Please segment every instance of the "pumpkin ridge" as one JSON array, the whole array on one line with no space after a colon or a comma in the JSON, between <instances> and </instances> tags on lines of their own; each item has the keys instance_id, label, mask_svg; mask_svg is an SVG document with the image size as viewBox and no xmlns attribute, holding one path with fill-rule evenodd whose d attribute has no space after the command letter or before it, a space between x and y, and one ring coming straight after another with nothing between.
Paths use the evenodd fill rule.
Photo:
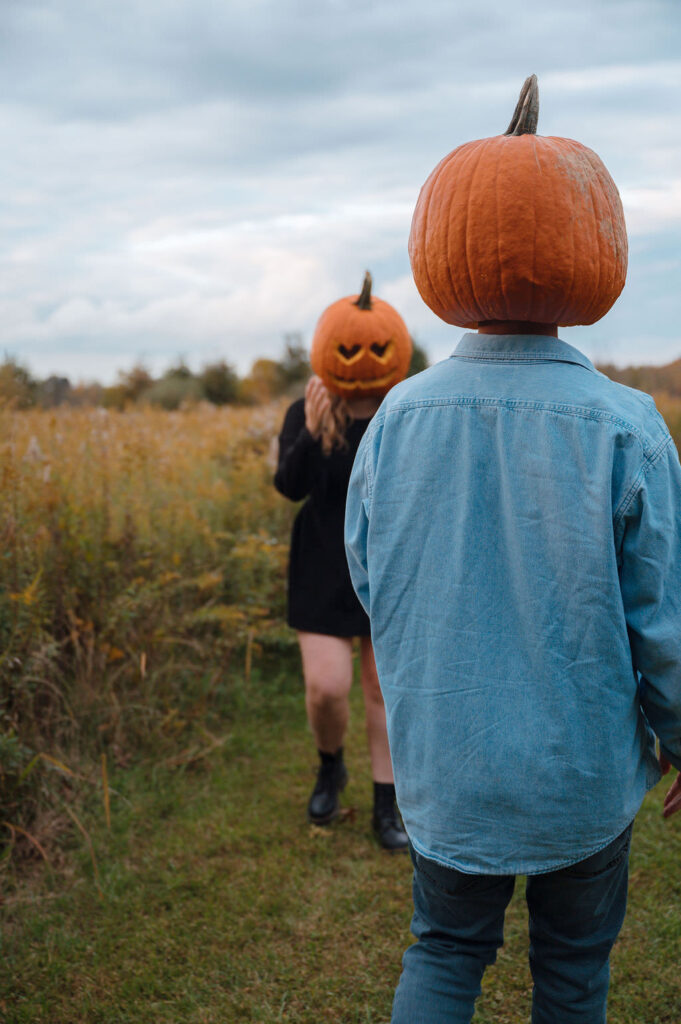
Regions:
<instances>
[{"instance_id":1,"label":"pumpkin ridge","mask_svg":"<svg viewBox=\"0 0 681 1024\"><path fill-rule=\"evenodd\" d=\"M390 311L386 306L385 301L375 298L371 301L373 302L373 309L376 314L375 319L378 319L381 328L383 332L387 333L392 330Z\"/></svg>"},{"instance_id":2,"label":"pumpkin ridge","mask_svg":"<svg viewBox=\"0 0 681 1024\"><path fill-rule=\"evenodd\" d=\"M429 177L423 188L425 201L425 208L422 214L419 226L420 241L420 245L415 245L415 250L419 250L425 254L427 251L426 242L428 218L435 182L441 173L449 157L445 157L434 170ZM438 292L433 282L428 265L427 255L424 255L422 261L422 268L426 276L430 288L439 301L439 297Z\"/></svg>"},{"instance_id":3,"label":"pumpkin ridge","mask_svg":"<svg viewBox=\"0 0 681 1024\"><path fill-rule=\"evenodd\" d=\"M577 245L576 232L577 226L574 217L571 223L571 231L570 235L571 245L571 275L570 284L566 292L564 305L559 318L558 323L562 325L563 322L572 318L572 311L574 308L574 297L576 270L576 265Z\"/></svg>"},{"instance_id":4,"label":"pumpkin ridge","mask_svg":"<svg viewBox=\"0 0 681 1024\"><path fill-rule=\"evenodd\" d=\"M599 236L603 244L604 249L612 248L608 244L608 240L601 228L604 219L603 214L605 209L610 215L610 203L609 198L602 203L598 203L596 212L599 231ZM615 285L614 273L614 262L610 260L607 269L606 285L610 291ZM587 158L591 166L593 163L587 153ZM596 193L596 199L598 199L598 193ZM600 184L600 174L598 180Z\"/></svg>"},{"instance_id":5,"label":"pumpkin ridge","mask_svg":"<svg viewBox=\"0 0 681 1024\"><path fill-rule=\"evenodd\" d=\"M595 196L593 183L590 179L589 187L592 206L594 214L595 232L597 241L598 255L597 277L595 286L593 290L589 310L589 320L594 320L594 313L597 309L600 289L602 270L602 243L599 212L599 207ZM589 161L585 159L585 162L589 165L589 169L593 170Z\"/></svg>"},{"instance_id":6,"label":"pumpkin ridge","mask_svg":"<svg viewBox=\"0 0 681 1024\"><path fill-rule=\"evenodd\" d=\"M442 160L438 168L436 168L434 174L423 219L424 228L423 232L424 238L424 248L427 253L427 248L425 244L428 232L432 200L436 184L445 171L453 161L456 150L455 150ZM433 281L428 268L428 262L426 257L424 264L429 282L438 301L441 307L446 310L448 305L447 301L441 298L439 290L433 285ZM451 282L451 271L448 265L447 272ZM449 207L447 207L447 215L449 218Z\"/></svg>"},{"instance_id":7,"label":"pumpkin ridge","mask_svg":"<svg viewBox=\"0 0 681 1024\"><path fill-rule=\"evenodd\" d=\"M408 243L408 249L411 257L412 252L426 252L425 240L426 234L427 213L429 208L432 191L432 182L433 176L437 174L439 169L447 158L443 158L437 168L435 168L422 188L419 198L419 204L422 198L426 203L425 209L422 213L418 227L419 240L414 238L413 227L413 223ZM427 257L424 255L421 261L421 267L426 277L431 292L437 295L428 267L427 261Z\"/></svg>"},{"instance_id":8,"label":"pumpkin ridge","mask_svg":"<svg viewBox=\"0 0 681 1024\"><path fill-rule=\"evenodd\" d=\"M574 217L570 220L570 256L571 274L569 286L566 288L563 305L560 310L556 315L557 319L556 322L560 325L564 325L564 321L571 318L571 312L574 307L574 295L577 255L576 226L576 221ZM547 138L546 142L551 153L554 154L557 148L554 142L553 138ZM555 196L556 186L555 180L552 185L552 192ZM555 198L551 200L555 205Z\"/></svg>"},{"instance_id":9,"label":"pumpkin ridge","mask_svg":"<svg viewBox=\"0 0 681 1024\"><path fill-rule=\"evenodd\" d=\"M532 266L532 290L527 311L527 319L531 322L534 318L534 311L537 288L537 284L536 280L537 276L536 268L537 258L537 216L536 205L533 204L532 210L533 214ZM540 175L542 174L538 154L538 149L535 134L533 145L533 158Z\"/></svg>"},{"instance_id":10,"label":"pumpkin ridge","mask_svg":"<svg viewBox=\"0 0 681 1024\"><path fill-rule=\"evenodd\" d=\"M616 222L613 214L613 197L609 182L603 178L603 170L600 159L589 149L585 149L585 156L591 167L597 175L607 201L603 204L607 207L608 218L612 225ZM617 258L611 261L610 272L608 278L609 291L617 287ZM619 255L619 248L617 235L613 230L613 249L615 258ZM602 220L597 211L599 234L599 239L601 234L600 227ZM613 181L612 184L619 200L619 193ZM623 283L619 288L618 295L623 287Z\"/></svg>"},{"instance_id":11,"label":"pumpkin ridge","mask_svg":"<svg viewBox=\"0 0 681 1024\"><path fill-rule=\"evenodd\" d=\"M581 286L577 278L577 270L580 265L581 255L584 250L585 239L583 226L581 236L579 230L580 224L573 218L571 235L572 241L572 273L570 287L568 294L568 301L567 312L569 320L573 320L576 301L578 297L577 293ZM587 314L582 318L588 322L591 315L591 305L595 292L592 285L591 295L586 301ZM581 146L570 141L569 152L577 155L581 162ZM590 195L592 208L593 206L593 199ZM590 277L593 281L593 272ZM590 238L589 243L593 244Z\"/></svg>"},{"instance_id":12,"label":"pumpkin ridge","mask_svg":"<svg viewBox=\"0 0 681 1024\"><path fill-rule=\"evenodd\" d=\"M460 299L460 294L456 285L449 257L449 248L452 218L451 213L452 201L447 204L447 224L444 248L447 255L447 268L452 294L457 306L466 313L465 319L469 321L477 321L477 312L470 313L470 301L472 296L475 303L475 291L471 274L466 261L466 271L469 281L467 300L465 306ZM468 154L463 158L459 172L460 177L471 161L473 155L478 152L480 146L472 143ZM452 158L459 151L460 147L451 154ZM451 306L451 301L446 305Z\"/></svg>"},{"instance_id":13,"label":"pumpkin ridge","mask_svg":"<svg viewBox=\"0 0 681 1024\"><path fill-rule=\"evenodd\" d=\"M480 146L473 152L477 153L478 157L472 171L469 183L466 207L466 216L464 232L464 248L466 269L468 274L473 299L478 311L474 317L470 317L471 322L475 321L477 327L477 323L480 319L479 313L481 306L476 291L473 275L470 270L469 265L469 233L471 200L475 178L480 166L484 146ZM450 261L448 257L448 268L451 275Z\"/></svg>"},{"instance_id":14,"label":"pumpkin ridge","mask_svg":"<svg viewBox=\"0 0 681 1024\"><path fill-rule=\"evenodd\" d=\"M575 305L575 289L580 284L576 279L576 273L579 260L580 246L577 234L578 225L575 217L571 217L569 238L570 248L570 281L564 290L564 300L560 310L555 313L556 321L559 325L564 326L573 318ZM554 160L561 157L560 148L552 136L545 140L549 152ZM560 193L556 198L556 193L560 188L561 182L552 178L552 205L556 208L560 200ZM570 153L574 151L572 140L564 140ZM567 235L563 235L564 240L567 241ZM570 178L569 172L567 176L569 182Z\"/></svg>"},{"instance_id":15,"label":"pumpkin ridge","mask_svg":"<svg viewBox=\"0 0 681 1024\"><path fill-rule=\"evenodd\" d=\"M469 172L468 181L468 192L466 206L465 229L465 265L470 285L470 293L473 304L472 311L466 311L468 321L476 328L484 312L484 303L482 306L479 297L479 283L476 279L476 275L472 269L469 257L472 248L478 248L480 235L476 229L478 226L471 214L472 201L475 194L475 184L480 182L480 171L486 160L490 139L479 140L478 146L473 152L477 155L477 159ZM494 181L488 183L490 188L494 187ZM501 275L497 274L500 282ZM483 188L485 183L483 179Z\"/></svg>"},{"instance_id":16,"label":"pumpkin ridge","mask_svg":"<svg viewBox=\"0 0 681 1024\"><path fill-rule=\"evenodd\" d=\"M433 170L422 188L418 201L419 214L418 233L410 232L409 247L410 256L418 263L417 271L423 273L440 310L437 314L448 322L454 322L447 319L447 311L452 305L452 298L443 297L442 287L443 282L439 281L437 288L429 264L427 239L429 230L432 233L437 231L437 224L432 224L437 218L433 217L432 205L433 197L443 180L448 181L448 175L455 174L459 179L462 175L460 169L451 170L460 162L462 169L466 167L472 156L486 140L475 140L457 147L443 158ZM477 319L477 313L470 313L470 302L475 300L474 291L470 274L467 267L468 285L467 300L465 304L461 302L458 287L452 287L454 281L448 264L447 269L448 283L453 292L453 297L459 310L465 312L464 326L471 326ZM448 203L446 212L448 228L451 205Z\"/></svg>"},{"instance_id":17,"label":"pumpkin ridge","mask_svg":"<svg viewBox=\"0 0 681 1024\"><path fill-rule=\"evenodd\" d=\"M597 266L597 275L586 304L586 312L584 319L587 324L594 321L594 313L599 304L599 288L602 270L602 255L601 234L598 221L598 205L595 198L593 184L589 174L588 189L589 197L593 218L595 242L598 253ZM577 151L582 165L587 165L590 172L594 171L592 165L585 157L584 150L581 146Z\"/></svg>"},{"instance_id":18,"label":"pumpkin ridge","mask_svg":"<svg viewBox=\"0 0 681 1024\"><path fill-rule=\"evenodd\" d=\"M522 309L518 308L517 316L514 309L506 305L506 316L510 319L520 319L542 323L542 316L535 311L538 301L537 272L537 202L531 202L531 245L527 252L528 263L525 269L524 278L527 285L525 303ZM526 177L525 192L530 198L539 194L535 177L538 168L542 171L537 157L537 135L533 132L523 132L520 134L530 136L522 143L522 151L519 147L515 165L522 163ZM522 284L521 280L516 282L516 288L520 291ZM527 220L525 228L529 237L529 221ZM499 235L501 240L501 229Z\"/></svg>"},{"instance_id":19,"label":"pumpkin ridge","mask_svg":"<svg viewBox=\"0 0 681 1024\"><path fill-rule=\"evenodd\" d=\"M495 231L497 255L497 262L499 269L499 273L500 289L504 305L504 310L507 316L508 310L508 303L504 288L501 248L500 216L499 203L499 192L500 176L499 171L503 156L503 151L501 145L498 152L494 185L495 206L494 206L496 219L495 224Z\"/></svg>"}]
</instances>

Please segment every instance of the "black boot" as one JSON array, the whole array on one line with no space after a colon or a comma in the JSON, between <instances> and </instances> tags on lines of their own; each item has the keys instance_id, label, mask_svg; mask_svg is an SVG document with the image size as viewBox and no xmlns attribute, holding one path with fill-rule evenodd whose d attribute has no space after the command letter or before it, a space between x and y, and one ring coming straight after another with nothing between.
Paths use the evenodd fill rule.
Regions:
<instances>
[{"instance_id":1,"label":"black boot","mask_svg":"<svg viewBox=\"0 0 681 1024\"><path fill-rule=\"evenodd\" d=\"M344 789L348 779L348 775L343 760L343 748L341 747L334 755L319 750L320 762L316 783L310 798L307 810L308 820L315 825L325 825L337 818L340 810L339 793Z\"/></svg>"},{"instance_id":2,"label":"black boot","mask_svg":"<svg viewBox=\"0 0 681 1024\"><path fill-rule=\"evenodd\" d=\"M391 783L374 783L374 809L372 823L373 830L383 848L391 852L407 852L408 838L400 819L395 800L395 786Z\"/></svg>"}]
</instances>

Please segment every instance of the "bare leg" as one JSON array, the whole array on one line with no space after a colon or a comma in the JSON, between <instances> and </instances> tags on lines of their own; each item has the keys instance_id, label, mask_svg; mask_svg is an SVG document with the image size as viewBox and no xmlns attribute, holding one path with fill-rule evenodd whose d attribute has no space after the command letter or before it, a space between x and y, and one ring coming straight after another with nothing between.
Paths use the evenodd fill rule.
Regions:
<instances>
[{"instance_id":1,"label":"bare leg","mask_svg":"<svg viewBox=\"0 0 681 1024\"><path fill-rule=\"evenodd\" d=\"M305 684L307 717L318 749L330 753L335 753L343 744L349 716L349 705L348 698L352 682L352 643L350 639L312 633L297 632L301 651Z\"/></svg>"},{"instance_id":2,"label":"bare leg","mask_svg":"<svg viewBox=\"0 0 681 1024\"><path fill-rule=\"evenodd\" d=\"M342 747L349 716L348 697L352 682L352 640L324 635L299 632L298 636L302 654L308 718L320 756L320 761L316 782L307 807L308 820L315 825L327 825L337 817L340 809L339 796L347 781L347 772L344 764Z\"/></svg>"},{"instance_id":3,"label":"bare leg","mask_svg":"<svg viewBox=\"0 0 681 1024\"><path fill-rule=\"evenodd\" d=\"M385 708L379 684L372 644L369 637L361 637L360 644L361 683L364 697L366 720L366 724L373 780L380 783L393 783L393 773L387 736Z\"/></svg>"}]
</instances>

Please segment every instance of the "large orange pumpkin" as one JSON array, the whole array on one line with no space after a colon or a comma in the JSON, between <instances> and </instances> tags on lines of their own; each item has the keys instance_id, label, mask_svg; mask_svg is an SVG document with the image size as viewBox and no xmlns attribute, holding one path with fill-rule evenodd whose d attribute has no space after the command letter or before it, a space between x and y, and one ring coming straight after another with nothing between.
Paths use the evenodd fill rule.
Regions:
<instances>
[{"instance_id":1,"label":"large orange pumpkin","mask_svg":"<svg viewBox=\"0 0 681 1024\"><path fill-rule=\"evenodd\" d=\"M536 75L527 79L506 134L461 145L442 160L424 184L414 212L408 248L415 282L425 303L446 322L469 329L493 321L520 321L568 326L594 323L610 309L624 287L627 265L627 238L622 206L616 186L598 155L578 142L564 138L537 136L538 94Z\"/></svg>"},{"instance_id":2,"label":"large orange pumpkin","mask_svg":"<svg viewBox=\"0 0 681 1024\"><path fill-rule=\"evenodd\" d=\"M322 380L329 391L348 399L360 397L382 397L396 383L406 376L412 354L412 342L405 323L395 309L386 302L371 295L372 279L367 270L360 295L347 296L335 302L327 308L319 319L312 341L311 358L312 369Z\"/></svg>"}]
</instances>

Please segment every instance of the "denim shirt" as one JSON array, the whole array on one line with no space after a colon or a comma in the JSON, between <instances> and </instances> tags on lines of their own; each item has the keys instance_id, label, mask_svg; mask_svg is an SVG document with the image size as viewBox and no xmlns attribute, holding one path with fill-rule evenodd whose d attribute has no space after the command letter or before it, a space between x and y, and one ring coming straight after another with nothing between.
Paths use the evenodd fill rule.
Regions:
<instances>
[{"instance_id":1,"label":"denim shirt","mask_svg":"<svg viewBox=\"0 0 681 1024\"><path fill-rule=\"evenodd\" d=\"M653 730L674 766L681 769L681 469L673 441L651 397L608 380L574 347L552 337L465 335L452 357L392 388L371 423L357 453L346 501L346 549L353 585L370 618L378 672L385 703L398 800L409 837L418 854L472 874L541 873L581 860L607 845L632 821L646 791L660 779Z\"/></svg>"}]
</instances>

